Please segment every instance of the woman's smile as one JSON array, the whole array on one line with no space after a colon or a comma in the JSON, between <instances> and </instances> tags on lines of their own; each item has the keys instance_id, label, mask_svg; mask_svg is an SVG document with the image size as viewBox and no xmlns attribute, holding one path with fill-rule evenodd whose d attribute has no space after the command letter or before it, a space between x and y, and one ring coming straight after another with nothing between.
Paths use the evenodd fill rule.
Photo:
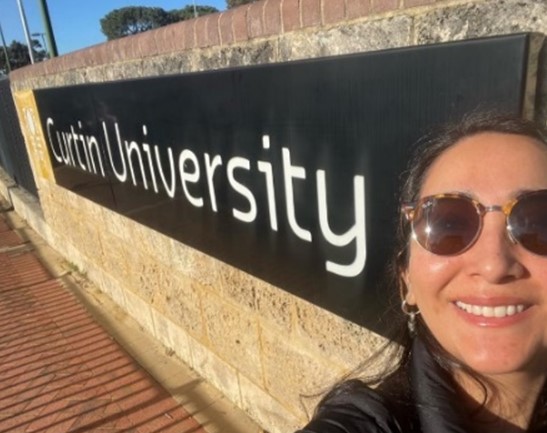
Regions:
<instances>
[{"instance_id":1,"label":"woman's smile","mask_svg":"<svg viewBox=\"0 0 547 433\"><path fill-rule=\"evenodd\" d=\"M456 301L452 304L457 308L457 312L463 319L472 324L483 327L506 327L514 325L528 318L529 316L528 311L533 305L524 301L512 301L501 302L497 300L485 299L484 300L471 302Z\"/></svg>"},{"instance_id":2,"label":"woman's smile","mask_svg":"<svg viewBox=\"0 0 547 433\"><path fill-rule=\"evenodd\" d=\"M522 313L526 307L524 304L496 305L489 305L483 306L476 304L468 304L461 301L456 301L455 304L457 306L468 313L478 316L490 318L494 317L497 318L501 318L514 315L518 313Z\"/></svg>"}]
</instances>

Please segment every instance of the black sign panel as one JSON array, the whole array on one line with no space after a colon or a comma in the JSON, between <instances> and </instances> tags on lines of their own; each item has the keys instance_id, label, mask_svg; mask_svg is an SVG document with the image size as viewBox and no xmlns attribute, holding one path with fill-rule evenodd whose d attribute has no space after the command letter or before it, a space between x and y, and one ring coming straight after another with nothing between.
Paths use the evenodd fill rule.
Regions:
<instances>
[{"instance_id":1,"label":"black sign panel","mask_svg":"<svg viewBox=\"0 0 547 433\"><path fill-rule=\"evenodd\" d=\"M435 124L477 108L496 108L516 113L521 112L526 78L528 35L518 35L305 61L126 81L36 90L36 98L58 184L113 210L347 318L381 332L378 322L389 294L378 286L392 239L398 177L407 160L409 145Z\"/></svg>"}]
</instances>

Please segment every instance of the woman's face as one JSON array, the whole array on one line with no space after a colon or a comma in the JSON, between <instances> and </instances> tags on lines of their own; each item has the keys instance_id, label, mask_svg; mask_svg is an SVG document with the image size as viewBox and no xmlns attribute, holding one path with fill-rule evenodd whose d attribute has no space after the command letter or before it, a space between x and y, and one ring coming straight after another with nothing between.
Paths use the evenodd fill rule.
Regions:
<instances>
[{"instance_id":1,"label":"woman's face","mask_svg":"<svg viewBox=\"0 0 547 433\"><path fill-rule=\"evenodd\" d=\"M482 232L474 245L463 253L453 256L440 256L429 252L411 240L409 263L405 277L409 290L407 302L417 305L426 324L441 345L456 358L476 371L486 375L495 375L518 372L534 372L545 376L547 365L547 257L535 255L509 239L505 226L505 218L502 212L489 212L484 215ZM432 165L424 181L420 197L449 192L464 192L485 205L503 205L524 191L547 189L547 148L527 137L512 134L482 133L464 139L443 153ZM524 305L524 311L503 317L488 317L492 307L507 307ZM470 313L461 308L469 306L479 315Z\"/></svg>"}]
</instances>

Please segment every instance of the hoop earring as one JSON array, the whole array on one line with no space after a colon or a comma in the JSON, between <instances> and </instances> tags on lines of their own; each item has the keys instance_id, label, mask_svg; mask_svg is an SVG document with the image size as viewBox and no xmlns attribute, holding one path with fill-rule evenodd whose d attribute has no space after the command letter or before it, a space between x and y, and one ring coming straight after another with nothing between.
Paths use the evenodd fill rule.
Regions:
<instances>
[{"instance_id":1,"label":"hoop earring","mask_svg":"<svg viewBox=\"0 0 547 433\"><path fill-rule=\"evenodd\" d=\"M420 311L417 307L415 310L411 310L409 305L406 300L403 300L401 305L401 309L406 316L408 316L407 325L411 336L414 336L416 333L416 316L420 314Z\"/></svg>"}]
</instances>

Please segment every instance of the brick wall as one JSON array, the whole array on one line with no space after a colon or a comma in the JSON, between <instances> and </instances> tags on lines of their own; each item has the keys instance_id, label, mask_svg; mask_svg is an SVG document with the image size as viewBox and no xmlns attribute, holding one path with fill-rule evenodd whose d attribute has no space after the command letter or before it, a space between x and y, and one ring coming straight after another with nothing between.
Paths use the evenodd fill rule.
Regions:
<instances>
[{"instance_id":1,"label":"brick wall","mask_svg":"<svg viewBox=\"0 0 547 433\"><path fill-rule=\"evenodd\" d=\"M382 341L378 336L253 277L77 196L46 179L37 179L44 222L40 229L47 241L87 274L99 287L138 320L146 329L251 415L270 432L289 432L305 421L314 399L301 401L300 394L319 392L328 383L358 363ZM17 91L55 86L197 71L350 53L526 31L547 34L547 3L542 0L262 0L249 5L99 45L15 71L11 74L12 88ZM535 100L538 119L547 119L547 51L544 47L538 54L538 95Z\"/></svg>"}]
</instances>

